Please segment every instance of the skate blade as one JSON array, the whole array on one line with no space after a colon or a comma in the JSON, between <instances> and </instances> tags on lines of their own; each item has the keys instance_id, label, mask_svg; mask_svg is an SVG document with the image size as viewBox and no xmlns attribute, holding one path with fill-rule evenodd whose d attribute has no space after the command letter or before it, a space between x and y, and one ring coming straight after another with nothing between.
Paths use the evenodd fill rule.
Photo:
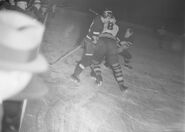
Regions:
<instances>
[{"instance_id":1,"label":"skate blade","mask_svg":"<svg viewBox=\"0 0 185 132\"><path fill-rule=\"evenodd\" d=\"M77 84L81 84L79 83L81 82L72 77L70 77L70 80L75 83Z\"/></svg>"},{"instance_id":2,"label":"skate blade","mask_svg":"<svg viewBox=\"0 0 185 132\"><path fill-rule=\"evenodd\" d=\"M103 81L99 82L96 81L95 83L96 83L98 87L102 86L103 83L101 82Z\"/></svg>"}]
</instances>

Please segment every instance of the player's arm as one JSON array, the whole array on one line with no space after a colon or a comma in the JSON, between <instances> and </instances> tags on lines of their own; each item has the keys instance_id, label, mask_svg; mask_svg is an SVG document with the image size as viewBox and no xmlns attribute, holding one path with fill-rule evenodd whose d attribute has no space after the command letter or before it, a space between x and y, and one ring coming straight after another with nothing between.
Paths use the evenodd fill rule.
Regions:
<instances>
[{"instance_id":1,"label":"player's arm","mask_svg":"<svg viewBox=\"0 0 185 132\"><path fill-rule=\"evenodd\" d=\"M100 16L99 16L95 18L92 23L89 29L88 37L89 37L95 44L99 36L103 29L103 23L101 21Z\"/></svg>"}]
</instances>

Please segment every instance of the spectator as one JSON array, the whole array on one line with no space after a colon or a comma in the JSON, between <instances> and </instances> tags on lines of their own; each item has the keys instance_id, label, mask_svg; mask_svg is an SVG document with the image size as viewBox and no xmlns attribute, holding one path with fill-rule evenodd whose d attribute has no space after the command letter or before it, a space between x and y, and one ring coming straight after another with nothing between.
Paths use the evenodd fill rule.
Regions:
<instances>
[{"instance_id":1,"label":"spectator","mask_svg":"<svg viewBox=\"0 0 185 132\"><path fill-rule=\"evenodd\" d=\"M31 80L34 73L38 73L46 71L48 66L46 61L42 54L38 54L37 50L42 40L44 30L44 26L40 23L29 17L21 13L5 10L7 11L0 11L0 37L1 35L0 44L0 114L0 121L3 117L2 124L3 124L2 128L2 132L18 132L19 126L21 124L14 120L16 116L12 116L7 115L8 111L4 111L4 115L3 113L3 109L6 110L2 105L2 102L9 99L13 100L14 104L18 102L14 100L19 100L18 103L25 99L39 98L48 92L47 88L43 86L37 87L37 83L32 83L25 89L24 89ZM0 127L1 130L1 124ZM20 117L19 120L20 122Z\"/></svg>"},{"instance_id":2,"label":"spectator","mask_svg":"<svg viewBox=\"0 0 185 132\"><path fill-rule=\"evenodd\" d=\"M42 16L44 16L45 17L48 11L48 3L47 5L46 1L44 1L41 6L41 12Z\"/></svg>"},{"instance_id":3,"label":"spectator","mask_svg":"<svg viewBox=\"0 0 185 132\"><path fill-rule=\"evenodd\" d=\"M4 0L0 0L0 10L6 9L9 5L9 3L8 2Z\"/></svg>"},{"instance_id":4,"label":"spectator","mask_svg":"<svg viewBox=\"0 0 185 132\"><path fill-rule=\"evenodd\" d=\"M44 15L42 15L41 6L41 1L39 0L34 0L33 4L28 10L34 14L35 14L37 20L41 22L43 22L44 18Z\"/></svg>"},{"instance_id":5,"label":"spectator","mask_svg":"<svg viewBox=\"0 0 185 132\"><path fill-rule=\"evenodd\" d=\"M20 12L32 17L32 18L36 19L37 18L35 14L32 12L28 10L27 11L28 5L28 1L26 0L15 0L15 5L13 5L13 2L10 6L9 5L7 9L10 10L12 10Z\"/></svg>"}]
</instances>

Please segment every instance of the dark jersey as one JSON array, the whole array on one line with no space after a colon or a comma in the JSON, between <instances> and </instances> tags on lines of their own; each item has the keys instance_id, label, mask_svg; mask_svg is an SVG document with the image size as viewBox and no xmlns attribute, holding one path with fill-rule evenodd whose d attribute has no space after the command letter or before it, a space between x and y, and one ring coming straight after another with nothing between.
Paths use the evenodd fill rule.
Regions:
<instances>
[{"instance_id":1,"label":"dark jersey","mask_svg":"<svg viewBox=\"0 0 185 132\"><path fill-rule=\"evenodd\" d=\"M98 16L95 18L94 19L90 26L87 36L88 38L93 39L93 36L99 36L100 34L103 30L104 24L103 24L101 16Z\"/></svg>"}]
</instances>

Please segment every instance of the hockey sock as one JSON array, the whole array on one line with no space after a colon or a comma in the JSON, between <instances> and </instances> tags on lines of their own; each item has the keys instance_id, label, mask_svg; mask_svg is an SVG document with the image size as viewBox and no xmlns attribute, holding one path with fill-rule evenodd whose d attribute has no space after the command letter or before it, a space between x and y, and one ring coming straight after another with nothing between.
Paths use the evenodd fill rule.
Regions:
<instances>
[{"instance_id":1,"label":"hockey sock","mask_svg":"<svg viewBox=\"0 0 185 132\"><path fill-rule=\"evenodd\" d=\"M101 75L101 70L99 65L92 65L91 68L91 70L93 70L95 74L96 83L100 86L102 83L103 79ZM91 76L92 76L92 75L91 74Z\"/></svg>"},{"instance_id":2,"label":"hockey sock","mask_svg":"<svg viewBox=\"0 0 185 132\"><path fill-rule=\"evenodd\" d=\"M96 74L97 75L101 75L101 70L99 65L95 65L94 64L93 69Z\"/></svg>"},{"instance_id":3,"label":"hockey sock","mask_svg":"<svg viewBox=\"0 0 185 132\"><path fill-rule=\"evenodd\" d=\"M90 74L93 79L95 79L96 75L95 71L94 70L94 65L92 65L90 66L91 72Z\"/></svg>"},{"instance_id":4,"label":"hockey sock","mask_svg":"<svg viewBox=\"0 0 185 132\"><path fill-rule=\"evenodd\" d=\"M119 85L124 83L122 70L121 67L122 66L118 63L114 64L113 63L112 68L115 79Z\"/></svg>"},{"instance_id":5,"label":"hockey sock","mask_svg":"<svg viewBox=\"0 0 185 132\"><path fill-rule=\"evenodd\" d=\"M74 71L73 75L77 77L78 77L85 68L85 66L84 66L80 63L78 64L77 65Z\"/></svg>"}]
</instances>

